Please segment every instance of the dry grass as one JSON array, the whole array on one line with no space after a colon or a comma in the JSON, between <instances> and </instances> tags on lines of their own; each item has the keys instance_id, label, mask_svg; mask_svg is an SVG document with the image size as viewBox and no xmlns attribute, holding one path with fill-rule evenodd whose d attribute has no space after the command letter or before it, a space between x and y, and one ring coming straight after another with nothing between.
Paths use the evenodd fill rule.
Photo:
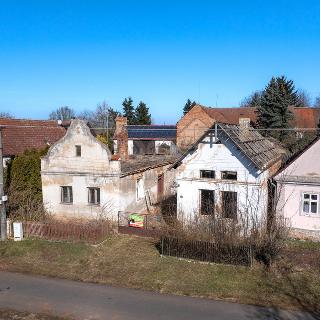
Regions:
<instances>
[{"instance_id":1,"label":"dry grass","mask_svg":"<svg viewBox=\"0 0 320 320\"><path fill-rule=\"evenodd\" d=\"M20 243L9 242L0 244L0 269L12 271L25 272L63 278L157 291L167 293L205 297L261 305L296 308L315 312L319 312L320 296L320 283L318 262L309 257L319 254L320 244L312 245L302 245L297 242L288 242L285 254L268 273L260 264L255 264L253 268L191 262L170 257L161 257L155 247L155 240L122 235L109 237L103 244L96 246L91 246L81 243L74 243L50 242L42 240L27 240ZM292 257L305 253L307 253L306 263L302 264Z\"/></svg>"},{"instance_id":2,"label":"dry grass","mask_svg":"<svg viewBox=\"0 0 320 320\"><path fill-rule=\"evenodd\" d=\"M44 314L38 314L27 312L20 312L12 310L4 309L0 309L0 320L67 320L67 318L63 318L55 316Z\"/></svg>"}]
</instances>

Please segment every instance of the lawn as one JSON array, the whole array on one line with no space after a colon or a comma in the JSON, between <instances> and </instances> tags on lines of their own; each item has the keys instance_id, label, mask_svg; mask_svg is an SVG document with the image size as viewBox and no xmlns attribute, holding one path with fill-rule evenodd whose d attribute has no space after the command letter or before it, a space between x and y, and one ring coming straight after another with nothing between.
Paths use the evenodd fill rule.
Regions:
<instances>
[{"instance_id":1,"label":"lawn","mask_svg":"<svg viewBox=\"0 0 320 320\"><path fill-rule=\"evenodd\" d=\"M99 246L92 246L81 243L74 243L52 242L41 240L27 240L20 242L14 242L0 243L0 270L21 272L99 283L156 291L166 293L204 297L260 305L288 308L301 309L320 313L320 244L295 241L288 241L282 256L269 272L257 263L251 268L194 262L168 257L161 257L155 246L155 240L148 238L142 238L131 236L117 235L109 238Z\"/></svg>"}]
</instances>

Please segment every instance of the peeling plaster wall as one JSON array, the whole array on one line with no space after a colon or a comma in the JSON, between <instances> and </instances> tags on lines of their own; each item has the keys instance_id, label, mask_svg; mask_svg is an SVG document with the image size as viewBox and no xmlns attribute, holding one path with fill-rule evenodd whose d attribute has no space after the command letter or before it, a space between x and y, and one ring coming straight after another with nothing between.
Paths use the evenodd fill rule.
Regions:
<instances>
[{"instance_id":1,"label":"peeling plaster wall","mask_svg":"<svg viewBox=\"0 0 320 320\"><path fill-rule=\"evenodd\" d=\"M119 193L120 161L111 161L111 154L108 148L93 137L84 122L79 120L73 120L72 123L65 136L49 149L47 156L43 157L41 161L41 169L43 200L48 211L57 216L70 217L77 217L92 218L102 214L111 217L116 218L119 207ZM88 205L88 187L95 187L100 188L100 205ZM73 204L65 204L61 203L61 186L72 186L73 192ZM81 146L81 157L76 156L75 145Z\"/></svg>"},{"instance_id":2,"label":"peeling plaster wall","mask_svg":"<svg viewBox=\"0 0 320 320\"><path fill-rule=\"evenodd\" d=\"M120 183L121 194L120 195L120 211L129 211L142 212L147 210L146 202L145 198L138 200L137 195L136 187L138 178L143 180L144 191L150 193L150 199L153 204L158 201L158 176L164 173L164 195L169 195L173 193L172 187L175 178L175 174L174 170L167 170L169 166L161 167L150 169L143 172L130 175L121 178Z\"/></svg>"},{"instance_id":3,"label":"peeling plaster wall","mask_svg":"<svg viewBox=\"0 0 320 320\"><path fill-rule=\"evenodd\" d=\"M157 199L157 188L158 176L165 173L165 190L171 191L171 186L174 179L174 171L166 172L168 166L164 166L157 168L147 170L139 174L133 174L121 177L120 161L112 161L110 152L108 148L93 137L84 122L79 120L73 120L71 125L64 137L49 149L47 156L43 157L41 161L41 172L43 196L43 201L47 210L58 217L71 218L95 218L100 216L117 219L118 211L132 211L139 212L146 211L146 202L144 198L138 201L136 198L136 182L138 178L143 178L144 190L150 192L151 201L154 203ZM88 203L88 187L100 188L100 205L93 205ZM71 186L73 193L73 203L69 204L61 203L61 186ZM81 146L81 157L76 156L76 145Z\"/></svg>"},{"instance_id":4,"label":"peeling plaster wall","mask_svg":"<svg viewBox=\"0 0 320 320\"><path fill-rule=\"evenodd\" d=\"M177 214L180 219L193 219L198 215L200 210L200 189L215 190L215 201L216 205L221 205L221 191L232 191L237 192L238 210L243 211L247 210L250 214L262 217L266 213L268 197L267 181L269 174L268 170L261 173L252 163L249 159L245 156L229 141L222 141L222 143L213 143L214 139L206 137L194 152L185 157L181 164L177 169L177 174L176 181L178 185L177 190L177 204L178 210ZM225 180L221 180L221 171L237 171L237 181ZM200 178L200 170L215 170L215 179Z\"/></svg>"}]
</instances>

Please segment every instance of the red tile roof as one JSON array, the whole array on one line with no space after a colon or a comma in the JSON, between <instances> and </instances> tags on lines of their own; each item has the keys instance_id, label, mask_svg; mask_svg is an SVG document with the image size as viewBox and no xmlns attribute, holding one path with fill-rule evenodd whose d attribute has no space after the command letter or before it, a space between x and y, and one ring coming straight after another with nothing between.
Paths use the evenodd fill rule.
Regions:
<instances>
[{"instance_id":1,"label":"red tile roof","mask_svg":"<svg viewBox=\"0 0 320 320\"><path fill-rule=\"evenodd\" d=\"M252 107L218 108L213 108L205 107L201 106L206 113L212 118L219 122L231 124L238 124L241 117L250 118L252 123L255 123L257 119L256 108ZM293 123L294 127L299 128L316 128L319 122L320 118L320 108L300 107L290 107L291 112L294 114L294 119Z\"/></svg>"},{"instance_id":2,"label":"red tile roof","mask_svg":"<svg viewBox=\"0 0 320 320\"><path fill-rule=\"evenodd\" d=\"M10 119L0 119L0 127L2 132L3 154L4 157L14 156L22 153L28 149L39 149L52 144L62 138L66 134L66 129L58 125L57 121L47 120L32 120Z\"/></svg>"}]
</instances>

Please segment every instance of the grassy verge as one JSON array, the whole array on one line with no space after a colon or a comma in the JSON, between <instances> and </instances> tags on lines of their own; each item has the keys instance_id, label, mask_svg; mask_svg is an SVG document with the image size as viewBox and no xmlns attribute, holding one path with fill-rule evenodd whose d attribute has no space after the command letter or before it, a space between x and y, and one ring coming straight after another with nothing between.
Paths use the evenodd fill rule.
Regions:
<instances>
[{"instance_id":1,"label":"grassy verge","mask_svg":"<svg viewBox=\"0 0 320 320\"><path fill-rule=\"evenodd\" d=\"M4 309L0 309L0 320L68 320L67 318L63 318L45 314L38 314L27 312L21 312L12 310Z\"/></svg>"},{"instance_id":2,"label":"grassy verge","mask_svg":"<svg viewBox=\"0 0 320 320\"><path fill-rule=\"evenodd\" d=\"M169 257L161 257L156 249L154 240L123 235L110 237L100 246L95 247L80 243L64 243L35 240L27 240L20 243L16 242L0 243L0 269L19 272L26 272L43 275L92 282L184 295L197 296L261 305L273 306L285 308L297 308L309 311L319 311L320 297L320 244L310 244L293 241L288 243L283 256L275 266L268 272L261 266L257 264L252 268L190 262Z\"/></svg>"}]
</instances>

